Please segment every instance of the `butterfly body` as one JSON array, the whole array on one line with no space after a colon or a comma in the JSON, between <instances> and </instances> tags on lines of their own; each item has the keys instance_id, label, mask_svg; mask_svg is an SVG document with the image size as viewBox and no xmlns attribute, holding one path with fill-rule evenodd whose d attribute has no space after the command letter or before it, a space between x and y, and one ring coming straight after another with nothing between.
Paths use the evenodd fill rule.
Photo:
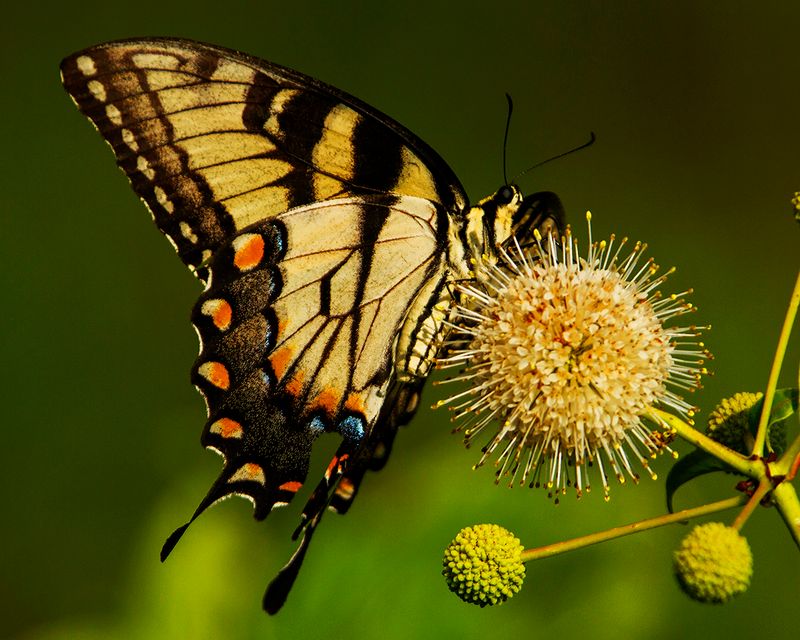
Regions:
<instances>
[{"instance_id":1,"label":"butterfly body","mask_svg":"<svg viewBox=\"0 0 800 640\"><path fill-rule=\"evenodd\" d=\"M451 283L475 276L476 265L490 259L509 236L560 224L561 208L555 196L545 193L524 198L516 187L506 186L470 209L464 190L447 164L429 146L395 122L351 96L291 70L217 47L172 38L109 42L72 55L62 62L63 83L82 112L92 121L115 152L118 163L181 258L205 286L191 316L202 345L191 378L206 399L208 415L201 443L224 456L224 469L189 521L168 539L161 554L165 559L193 519L214 503L234 493L252 500L256 519L291 500L306 480L313 441L324 432L338 432L343 443L304 507L301 548L266 593L265 608L273 613L285 600L315 527L327 506L341 513L348 509L367 470L381 468L390 452L397 428L411 419L452 312Z\"/></svg>"}]
</instances>

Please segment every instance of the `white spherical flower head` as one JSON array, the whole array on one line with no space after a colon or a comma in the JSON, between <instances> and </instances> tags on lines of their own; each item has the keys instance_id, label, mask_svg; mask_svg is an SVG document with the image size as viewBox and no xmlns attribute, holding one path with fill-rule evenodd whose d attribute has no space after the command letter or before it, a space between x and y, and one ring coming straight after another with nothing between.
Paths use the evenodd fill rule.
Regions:
<instances>
[{"instance_id":1,"label":"white spherical flower head","mask_svg":"<svg viewBox=\"0 0 800 640\"><path fill-rule=\"evenodd\" d=\"M696 389L707 352L692 340L699 334L696 327L665 327L665 320L694 309L682 299L687 292L662 299L655 291L667 275L659 276L652 260L641 260L645 247L638 242L624 259L619 256L626 241L591 243L586 257L580 258L577 242L568 230L560 245L552 237L528 251L514 242L497 264L484 267L475 284L458 286L461 300L448 344L448 355L439 362L440 367L460 367L463 372L449 381L467 381L471 388L442 402L454 404L455 418L469 443L489 425L499 421L499 430L488 440L480 465L497 451L497 481L505 475L558 491L573 483L579 495L590 487L584 466L595 463L608 497L607 464L620 481L625 481L623 470L636 480L629 453L634 455L654 478L646 459L666 447L664 436L647 428L640 417L659 402L687 416L694 410L669 387Z\"/></svg>"}]
</instances>

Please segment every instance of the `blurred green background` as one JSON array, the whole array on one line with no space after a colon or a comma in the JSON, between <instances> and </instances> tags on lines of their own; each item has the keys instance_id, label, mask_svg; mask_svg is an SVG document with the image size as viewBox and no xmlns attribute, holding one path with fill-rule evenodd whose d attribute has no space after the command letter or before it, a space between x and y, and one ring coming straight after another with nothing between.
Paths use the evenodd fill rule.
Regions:
<instances>
[{"instance_id":1,"label":"blurred green background","mask_svg":"<svg viewBox=\"0 0 800 640\"><path fill-rule=\"evenodd\" d=\"M698 606L677 591L669 560L686 527L674 526L531 564L523 591L502 607L484 610L464 605L447 591L439 572L442 549L463 525L493 521L514 531L528 548L658 514L665 508L661 482L614 487L609 505L597 493L554 506L542 492L493 486L490 469L472 472L478 451L465 451L449 430L446 412L427 409L438 395L430 388L419 416L400 436L388 468L367 478L359 499L347 518L327 517L285 610L272 619L259 610L263 587L294 549L289 537L302 501L255 524L248 502L231 500L203 515L164 566L157 559L164 537L187 518L219 470L219 458L197 447L205 409L187 377L198 347L187 317L199 289L126 184L109 151L61 89L57 66L63 55L101 41L130 36L173 35L215 42L293 67L352 93L404 123L447 158L475 201L499 186L506 90L517 106L509 146L510 173L582 142L593 129L599 138L591 149L538 169L524 178L523 189L558 191L581 235L583 211L593 210L596 237L613 232L648 241L659 264L680 267L666 291L695 287L696 322L714 325L706 341L716 355L715 373L695 400L707 414L720 396L763 387L798 261L798 228L791 222L789 198L800 186L799 168L798 3L602 2L375 3L369 2L86 2L13 4L0 25L3 137L0 350L5 427L1 453L0 636L12 638L430 638L539 637L578 638L771 637L797 618L800 557L775 511L759 510L744 529L756 557L751 590L727 607ZM728 496L730 476L697 480L676 495L680 507ZM790 385L799 359L796 339L782 384ZM336 442L324 441L312 477L320 472ZM656 464L663 479L670 460Z\"/></svg>"}]
</instances>

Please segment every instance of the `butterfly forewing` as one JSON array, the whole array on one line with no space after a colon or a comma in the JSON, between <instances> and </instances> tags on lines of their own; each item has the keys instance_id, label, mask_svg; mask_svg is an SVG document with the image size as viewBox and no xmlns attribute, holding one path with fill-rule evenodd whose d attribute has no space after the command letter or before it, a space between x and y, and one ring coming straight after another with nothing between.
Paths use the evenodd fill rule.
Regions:
<instances>
[{"instance_id":1,"label":"butterfly forewing","mask_svg":"<svg viewBox=\"0 0 800 640\"><path fill-rule=\"evenodd\" d=\"M394 122L346 94L296 72L228 50L179 40L136 40L98 45L67 58L62 64L62 79L69 93L110 144L137 194L147 203L159 228L170 238L184 262L204 277L201 267L225 238L253 223L300 205L362 193L390 193L422 197L456 211L466 205L463 190L447 166L432 149Z\"/></svg>"}]
</instances>

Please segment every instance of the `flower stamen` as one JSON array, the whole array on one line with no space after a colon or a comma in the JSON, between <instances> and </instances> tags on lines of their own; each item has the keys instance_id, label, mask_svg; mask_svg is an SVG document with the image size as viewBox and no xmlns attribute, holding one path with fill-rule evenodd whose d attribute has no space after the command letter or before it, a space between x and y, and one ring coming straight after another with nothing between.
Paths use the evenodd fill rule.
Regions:
<instances>
[{"instance_id":1,"label":"flower stamen","mask_svg":"<svg viewBox=\"0 0 800 640\"><path fill-rule=\"evenodd\" d=\"M641 418L650 407L661 404L689 419L696 409L678 394L699 388L709 354L697 339L706 327L686 326L666 327L664 322L697 309L685 299L692 289L665 296L658 290L675 268L662 272L653 259L644 257L647 245L637 241L626 256L627 238L593 241L590 216L587 212L589 243L584 258L569 226L560 240L534 231L534 242L522 248L516 237L499 249L497 262L475 265L477 281L454 285L460 301L449 325L452 329L437 367L461 369L445 383L466 382L470 387L436 404L450 406L457 431L462 431L468 445L493 422L501 424L482 449L477 468L494 456L496 482L508 477L510 484L544 485L555 496L573 486L578 496L590 490L588 467L596 468L608 498L610 476L639 482L632 463L636 459L651 478L657 477L648 460L669 449L669 438L645 425Z\"/></svg>"}]
</instances>

